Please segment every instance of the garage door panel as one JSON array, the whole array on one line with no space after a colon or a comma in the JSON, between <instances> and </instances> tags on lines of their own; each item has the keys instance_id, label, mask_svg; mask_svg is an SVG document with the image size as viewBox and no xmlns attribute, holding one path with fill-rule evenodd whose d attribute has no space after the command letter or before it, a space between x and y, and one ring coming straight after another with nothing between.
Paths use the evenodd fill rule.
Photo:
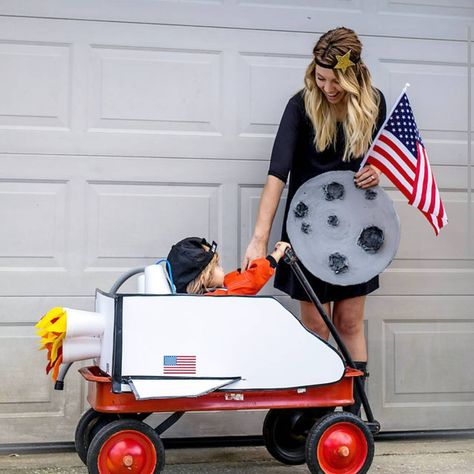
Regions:
<instances>
[{"instance_id":1,"label":"garage door panel","mask_svg":"<svg viewBox=\"0 0 474 474\"><path fill-rule=\"evenodd\" d=\"M470 84L470 90L472 91L474 88L474 67L471 65L474 65L474 52L472 52L471 55L471 64L470 75L471 79ZM472 117L474 113L474 100L471 100L470 109L470 116ZM471 132L474 131L474 121L471 121ZM474 30L474 26L473 24L473 28Z\"/></svg>"},{"instance_id":2,"label":"garage door panel","mask_svg":"<svg viewBox=\"0 0 474 474\"><path fill-rule=\"evenodd\" d=\"M274 54L273 56L261 53L241 53L239 64L241 79L239 91L240 96L239 105L239 115L241 119L240 137L255 134L275 134L288 98L294 94L303 87L303 78L306 67L310 61L310 57L278 55Z\"/></svg>"},{"instance_id":3,"label":"garage door panel","mask_svg":"<svg viewBox=\"0 0 474 474\"><path fill-rule=\"evenodd\" d=\"M454 298L434 296L395 297L381 296L370 298L367 302L369 337L369 370L371 374L369 385L369 396L373 404L372 408L384 425L394 429L421 429L428 424L435 429L451 428L456 429L473 427L472 409L474 390L474 379L469 368L472 364L474 332L474 326L470 314L473 301L471 296L461 296Z\"/></svg>"},{"instance_id":4,"label":"garage door panel","mask_svg":"<svg viewBox=\"0 0 474 474\"><path fill-rule=\"evenodd\" d=\"M469 161L467 142L468 144L468 131L458 131L432 130L422 130L424 144L429 153L429 161L435 171L438 165L446 165L437 169L441 172L435 173L438 184L440 186L443 179L443 186L447 188L455 189L459 187L467 188L467 175L465 166L467 166ZM448 173L444 173L447 164L454 166L459 166L458 170L450 169Z\"/></svg>"},{"instance_id":5,"label":"garage door panel","mask_svg":"<svg viewBox=\"0 0 474 474\"><path fill-rule=\"evenodd\" d=\"M10 361L14 363L5 364L1 377L9 381L2 389L0 393L0 406L11 408L23 403L35 404L34 409L38 410L40 404L50 403L51 393L50 381L46 380L42 377L38 378L38 374L44 373L44 353L38 358L38 341L32 326L19 326L12 322L11 325L2 324L0 339L0 356L3 361ZM30 390L31 380L37 380L34 391ZM18 367L23 367L20 373Z\"/></svg>"},{"instance_id":6,"label":"garage door panel","mask_svg":"<svg viewBox=\"0 0 474 474\"><path fill-rule=\"evenodd\" d=\"M415 262L413 266L402 268L390 268L383 273L381 277L381 288L377 290L377 294L384 295L412 295L416 294L431 295L463 295L470 294L472 290L472 283L474 280L474 271L472 268L464 269L455 267L446 269L441 265L434 264L431 268L422 268Z\"/></svg>"},{"instance_id":7,"label":"garage door panel","mask_svg":"<svg viewBox=\"0 0 474 474\"><path fill-rule=\"evenodd\" d=\"M70 86L71 66L71 45L58 43L45 43L35 39L31 41L6 41L0 42L0 67L2 71L2 82L0 88L0 129L6 129L15 127L25 129L39 128L66 129L70 127L70 98L71 90Z\"/></svg>"},{"instance_id":8,"label":"garage door panel","mask_svg":"<svg viewBox=\"0 0 474 474\"><path fill-rule=\"evenodd\" d=\"M434 319L421 322L413 321L405 323L385 321L386 347L387 357L390 352L395 363L395 370L391 375L393 383L392 387L387 387L387 402L409 401L417 395L424 395L419 400L430 402L435 400L435 395L443 400L456 401L474 399L474 377L459 377L459 374L452 370L453 365L460 367L467 367L471 365L474 352L472 345L474 338L474 323L470 321L448 321Z\"/></svg>"},{"instance_id":9,"label":"garage door panel","mask_svg":"<svg viewBox=\"0 0 474 474\"><path fill-rule=\"evenodd\" d=\"M431 260L436 259L468 259L470 245L469 222L466 218L467 194L453 191L441 191L441 195L450 223L443 231L442 238L437 237L428 221L419 210L407 204L400 194L393 195L395 207L402 223L403 230L399 247L396 258L401 259Z\"/></svg>"},{"instance_id":10,"label":"garage door panel","mask_svg":"<svg viewBox=\"0 0 474 474\"><path fill-rule=\"evenodd\" d=\"M431 10L434 14L436 10L448 11L452 14L460 15L474 15L474 8L470 0L418 0L414 3L413 0L378 0L378 4L380 5L380 10L386 13L391 12L418 14L429 14Z\"/></svg>"},{"instance_id":11,"label":"garage door panel","mask_svg":"<svg viewBox=\"0 0 474 474\"><path fill-rule=\"evenodd\" d=\"M65 224L68 220L68 182L51 180L29 180L5 179L0 182L0 219L4 231L0 235L0 261L3 267L8 267L12 270L27 267L35 267L39 269L43 267L57 267L64 268L66 260L67 245Z\"/></svg>"},{"instance_id":12,"label":"garage door panel","mask_svg":"<svg viewBox=\"0 0 474 474\"><path fill-rule=\"evenodd\" d=\"M384 64L390 83L390 96L396 98L405 83L411 83L408 92L413 109L416 113L416 121L420 130L465 131L466 127L468 110L465 106L465 98L467 94L467 67L463 65L453 66L446 64L411 64L391 62ZM426 100L426 90L436 91L442 90L443 94L437 94L437 101ZM454 113L446 114L438 112L451 109Z\"/></svg>"},{"instance_id":13,"label":"garage door panel","mask_svg":"<svg viewBox=\"0 0 474 474\"><path fill-rule=\"evenodd\" d=\"M469 221L469 233L471 240L472 243L474 239L474 195L471 191L468 219ZM474 261L474 245L470 245L470 251L469 258ZM471 169L471 183L474 183L474 169L472 166ZM474 150L474 143L473 141L470 148Z\"/></svg>"},{"instance_id":14,"label":"garage door panel","mask_svg":"<svg viewBox=\"0 0 474 474\"><path fill-rule=\"evenodd\" d=\"M89 203L87 214L91 218L88 227L88 266L93 267L121 266L126 268L130 263L130 259L148 259L167 255L171 244L190 234L209 237L217 236L219 224L219 185L196 185L173 183L99 183L89 182L87 191Z\"/></svg>"},{"instance_id":15,"label":"garage door panel","mask_svg":"<svg viewBox=\"0 0 474 474\"><path fill-rule=\"evenodd\" d=\"M319 0L316 6L313 0L296 0L292 1L286 0L238 0L238 3L247 6L262 6L264 5L268 7L305 8L303 7L314 10L327 9L340 10L350 10L353 12L361 11L361 0Z\"/></svg>"},{"instance_id":16,"label":"garage door panel","mask_svg":"<svg viewBox=\"0 0 474 474\"><path fill-rule=\"evenodd\" d=\"M152 48L118 47L102 45L93 45L91 52L93 65L90 77L91 102L88 128L102 129L145 131L152 130L158 132L178 133L195 132L219 133L219 106L222 101L221 74L222 67L218 51L180 50Z\"/></svg>"}]
</instances>

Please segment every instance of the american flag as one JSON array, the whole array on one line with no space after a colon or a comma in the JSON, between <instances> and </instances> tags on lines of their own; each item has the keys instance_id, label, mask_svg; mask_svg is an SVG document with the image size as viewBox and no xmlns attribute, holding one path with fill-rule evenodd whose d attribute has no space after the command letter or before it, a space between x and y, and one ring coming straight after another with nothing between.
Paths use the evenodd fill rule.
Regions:
<instances>
[{"instance_id":1,"label":"american flag","mask_svg":"<svg viewBox=\"0 0 474 474\"><path fill-rule=\"evenodd\" d=\"M361 168L365 163L372 164L381 170L404 195L408 199L408 203L421 211L433 227L437 236L441 228L447 224L448 220L434 177L432 173L425 148L418 130L408 98L405 92L405 88L368 152L362 163Z\"/></svg>"},{"instance_id":2,"label":"american flag","mask_svg":"<svg viewBox=\"0 0 474 474\"><path fill-rule=\"evenodd\" d=\"M187 374L189 375L196 374L196 355L165 355L163 359L163 373L170 375L183 375Z\"/></svg>"}]
</instances>

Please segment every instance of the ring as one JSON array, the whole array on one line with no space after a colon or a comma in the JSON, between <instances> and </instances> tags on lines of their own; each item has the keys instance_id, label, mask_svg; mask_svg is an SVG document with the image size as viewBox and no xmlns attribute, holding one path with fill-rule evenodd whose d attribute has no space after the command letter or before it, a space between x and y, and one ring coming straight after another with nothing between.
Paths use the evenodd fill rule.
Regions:
<instances>
[{"instance_id":1,"label":"ring","mask_svg":"<svg viewBox=\"0 0 474 474\"><path fill-rule=\"evenodd\" d=\"M372 175L370 176L371 180L374 180L374 175Z\"/></svg>"}]
</instances>

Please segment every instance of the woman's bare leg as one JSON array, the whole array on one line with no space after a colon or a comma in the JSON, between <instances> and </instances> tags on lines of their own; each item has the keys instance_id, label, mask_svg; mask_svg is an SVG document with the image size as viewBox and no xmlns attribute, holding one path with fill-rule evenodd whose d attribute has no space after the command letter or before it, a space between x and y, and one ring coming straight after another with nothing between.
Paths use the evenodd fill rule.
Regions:
<instances>
[{"instance_id":1,"label":"woman's bare leg","mask_svg":"<svg viewBox=\"0 0 474 474\"><path fill-rule=\"evenodd\" d=\"M354 361L367 361L367 352L364 329L364 311L366 296L361 296L350 298L334 302L333 313L333 321L340 336L347 348L351 356Z\"/></svg>"},{"instance_id":2,"label":"woman's bare leg","mask_svg":"<svg viewBox=\"0 0 474 474\"><path fill-rule=\"evenodd\" d=\"M301 319L306 328L313 332L314 332L324 339L327 340L329 337L329 330L314 304L312 302L300 301L300 309ZM326 303L322 305L328 317L331 317L330 307L330 303Z\"/></svg>"}]
</instances>

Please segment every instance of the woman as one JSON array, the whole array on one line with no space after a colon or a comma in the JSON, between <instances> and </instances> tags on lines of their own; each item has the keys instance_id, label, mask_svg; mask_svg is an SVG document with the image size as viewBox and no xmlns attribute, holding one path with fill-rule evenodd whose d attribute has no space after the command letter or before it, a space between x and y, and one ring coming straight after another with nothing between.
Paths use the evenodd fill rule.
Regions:
<instances>
[{"instance_id":1,"label":"woman","mask_svg":"<svg viewBox=\"0 0 474 474\"><path fill-rule=\"evenodd\" d=\"M384 122L386 113L385 101L382 93L372 86L370 74L361 57L362 45L354 31L342 27L326 32L318 41L313 50L313 59L306 71L304 89L291 98L286 106L274 144L268 177L261 197L255 230L242 263L242 268L246 268L251 260L266 255L268 239L282 191L289 175L288 197L285 213L285 222L291 200L296 191L304 182L324 172L336 170L355 170L355 184L363 189L378 185L380 171L373 166L366 166L359 171L360 164L378 130ZM363 322L366 295L378 288L378 276L362 284L343 287L326 283L305 271L306 275L328 314L332 319L358 368L366 372L367 356ZM320 315L287 265L279 265L274 286L300 301L301 318L306 327L327 339L329 332ZM289 241L284 223L281 240ZM355 413L359 412L360 400L350 409Z\"/></svg>"}]
</instances>

